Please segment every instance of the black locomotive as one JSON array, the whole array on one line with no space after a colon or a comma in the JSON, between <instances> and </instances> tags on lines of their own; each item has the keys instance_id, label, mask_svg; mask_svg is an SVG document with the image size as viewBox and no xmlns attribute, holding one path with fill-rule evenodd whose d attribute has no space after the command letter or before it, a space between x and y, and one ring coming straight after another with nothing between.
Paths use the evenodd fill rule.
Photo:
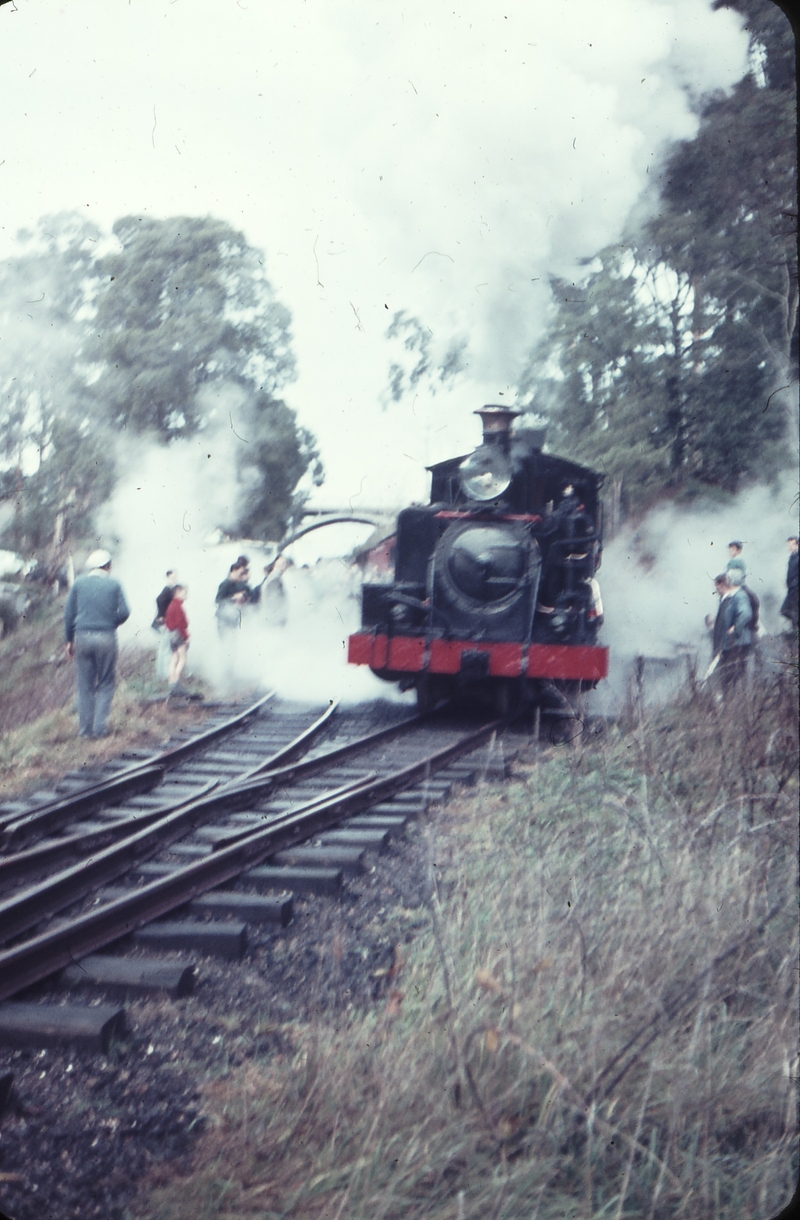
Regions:
<instances>
[{"instance_id":1,"label":"black locomotive","mask_svg":"<svg viewBox=\"0 0 800 1220\"><path fill-rule=\"evenodd\" d=\"M484 429L483 444L473 453L433 465L430 505L405 509L398 515L393 572L362 587L362 630L349 638L348 660L355 664L367 664L380 677L416 689L421 708L458 693L492 701L503 710L527 701L561 708L575 691L592 687L607 674L608 650L595 642L603 614L596 578L602 552L602 513L599 492L604 476L573 462L542 452L543 432L510 426L519 413L500 405L479 409Z\"/></svg>"}]
</instances>

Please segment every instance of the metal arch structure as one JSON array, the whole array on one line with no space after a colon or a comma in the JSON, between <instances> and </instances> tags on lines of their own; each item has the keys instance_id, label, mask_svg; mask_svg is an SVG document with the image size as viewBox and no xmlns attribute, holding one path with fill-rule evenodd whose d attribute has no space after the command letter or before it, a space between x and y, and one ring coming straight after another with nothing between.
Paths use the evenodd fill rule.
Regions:
<instances>
[{"instance_id":1,"label":"metal arch structure","mask_svg":"<svg viewBox=\"0 0 800 1220\"><path fill-rule=\"evenodd\" d=\"M317 518L309 524L303 525L281 541L278 546L279 555L293 543L305 535L329 525L351 523L371 525L375 528L384 526L388 527L394 522L396 514L392 513L337 513L333 512Z\"/></svg>"}]
</instances>

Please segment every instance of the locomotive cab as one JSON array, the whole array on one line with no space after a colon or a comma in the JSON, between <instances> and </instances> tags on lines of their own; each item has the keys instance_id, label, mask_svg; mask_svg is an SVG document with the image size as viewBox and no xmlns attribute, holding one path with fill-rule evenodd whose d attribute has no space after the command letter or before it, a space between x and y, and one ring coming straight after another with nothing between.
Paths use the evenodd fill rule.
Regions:
<instances>
[{"instance_id":1,"label":"locomotive cab","mask_svg":"<svg viewBox=\"0 0 800 1220\"><path fill-rule=\"evenodd\" d=\"M601 558L602 526L599 492L603 477L575 463L542 452L542 433L532 430L510 433L510 422L518 413L495 405L478 410L484 425L483 443L475 452L432 465L430 504L401 510L397 524L394 582L363 585L362 631L350 639L349 660L368 664L380 676L441 694L502 680L533 698L552 680L591 685L606 674L607 651L595 645L598 626L596 572Z\"/></svg>"}]
</instances>

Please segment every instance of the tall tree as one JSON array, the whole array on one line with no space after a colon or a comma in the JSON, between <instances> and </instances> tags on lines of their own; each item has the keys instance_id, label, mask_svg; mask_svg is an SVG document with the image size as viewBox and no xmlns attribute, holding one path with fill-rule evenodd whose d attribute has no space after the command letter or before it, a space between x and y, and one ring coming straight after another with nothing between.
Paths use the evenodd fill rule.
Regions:
<instances>
[{"instance_id":1,"label":"tall tree","mask_svg":"<svg viewBox=\"0 0 800 1220\"><path fill-rule=\"evenodd\" d=\"M689 491L706 484L734 490L743 476L770 474L784 459L787 422L797 398L796 105L793 74L786 69L792 30L778 8L765 0L737 0L735 7L750 17L751 71L730 93L705 99L697 138L675 145L663 167L657 213L619 246L601 252L577 286L553 282L554 307L550 330L537 347L520 388L535 394L538 407L547 407L565 447L607 469L617 483L624 480L629 504L646 504L666 488Z\"/></svg>"},{"instance_id":2,"label":"tall tree","mask_svg":"<svg viewBox=\"0 0 800 1220\"><path fill-rule=\"evenodd\" d=\"M696 139L678 144L664 167L661 210L648 227L648 234L662 258L691 279L697 315L714 327L713 343L724 353L724 360L714 362L714 375L724 384L724 402L743 407L748 398L753 412L786 413L792 388L796 400L798 320L796 152L796 92L793 72L787 72L787 55L793 43L791 27L777 5L768 0L736 0L728 5L748 17L751 71L727 96L708 100Z\"/></svg>"},{"instance_id":3,"label":"tall tree","mask_svg":"<svg viewBox=\"0 0 800 1220\"><path fill-rule=\"evenodd\" d=\"M205 421L197 393L205 384L238 377L272 396L295 375L289 332L290 314L276 299L264 271L263 256L226 223L211 217L181 217L156 220L127 217L116 222L113 231L120 247L99 265L106 287L97 300L95 357L103 370L95 389L103 398L115 428L155 432L165 440L191 435Z\"/></svg>"},{"instance_id":4,"label":"tall tree","mask_svg":"<svg viewBox=\"0 0 800 1220\"><path fill-rule=\"evenodd\" d=\"M125 432L146 435L163 444L200 433L231 429L242 441L237 453L238 519L218 523L232 529L279 538L312 482L321 482L322 472L312 435L298 425L294 412L279 398L279 390L294 374L288 312L275 298L264 271L264 257L225 223L211 218L174 218L162 221L127 218L115 224L113 241L73 214L43 219L34 233L20 235L20 254L0 265L0 498L16 506L5 539L17 549L30 550L75 530L91 533L93 512L112 493L115 456Z\"/></svg>"},{"instance_id":5,"label":"tall tree","mask_svg":"<svg viewBox=\"0 0 800 1220\"><path fill-rule=\"evenodd\" d=\"M322 470L312 435L298 425L295 414L277 395L294 374L289 312L277 301L265 273L263 255L225 223L211 217L183 217L157 221L127 217L113 226L119 248L100 263L104 287L98 298L93 356L101 371L92 391L104 403L114 428L153 435L166 443L228 425L242 441L237 460L242 489L239 518L226 527L279 539L296 508L303 481L321 482Z\"/></svg>"},{"instance_id":6,"label":"tall tree","mask_svg":"<svg viewBox=\"0 0 800 1220\"><path fill-rule=\"evenodd\" d=\"M64 214L41 219L35 231L18 235L19 254L0 264L0 321L2 325L0 355L0 496L14 501L13 522L4 539L17 549L28 550L42 547L73 525L87 522L92 509L106 497L113 482L113 449L101 420L94 417L82 369L91 337L90 318L96 278L96 254L101 235L97 228L78 215Z\"/></svg>"}]
</instances>

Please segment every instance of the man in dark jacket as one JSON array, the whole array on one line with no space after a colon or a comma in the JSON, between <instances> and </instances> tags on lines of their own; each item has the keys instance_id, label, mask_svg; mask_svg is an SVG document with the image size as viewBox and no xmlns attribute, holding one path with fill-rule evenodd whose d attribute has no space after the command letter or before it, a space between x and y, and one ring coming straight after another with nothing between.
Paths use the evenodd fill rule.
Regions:
<instances>
[{"instance_id":1,"label":"man in dark jacket","mask_svg":"<svg viewBox=\"0 0 800 1220\"><path fill-rule=\"evenodd\" d=\"M75 580L67 599L64 612L64 621L67 655L76 660L79 735L83 737L102 737L107 735L107 724L115 686L115 670L117 655L116 629L128 619L130 613L121 586L110 574L112 559L107 550L96 550L87 559L87 572Z\"/></svg>"},{"instance_id":2,"label":"man in dark jacket","mask_svg":"<svg viewBox=\"0 0 800 1220\"><path fill-rule=\"evenodd\" d=\"M216 596L216 617L220 634L227 629L235 629L241 627L241 612L244 605L259 603L261 587L251 588L249 584L249 562L245 556L240 556L229 569L229 575L219 586Z\"/></svg>"},{"instance_id":3,"label":"man in dark jacket","mask_svg":"<svg viewBox=\"0 0 800 1220\"><path fill-rule=\"evenodd\" d=\"M164 587L156 598L156 615L152 624L153 629L158 633L158 645L156 657L156 673L159 678L167 678L169 672L171 657L169 634L165 626L165 615L178 583L177 572L171 569L166 572L166 583Z\"/></svg>"},{"instance_id":4,"label":"man in dark jacket","mask_svg":"<svg viewBox=\"0 0 800 1220\"><path fill-rule=\"evenodd\" d=\"M729 598L733 591L726 574L721 574L714 579L715 590L720 600L715 620L713 625L712 646L712 655L715 659L721 656L723 650L725 637L727 630L727 609L724 602ZM710 617L706 621L710 626Z\"/></svg>"},{"instance_id":5,"label":"man in dark jacket","mask_svg":"<svg viewBox=\"0 0 800 1220\"><path fill-rule=\"evenodd\" d=\"M790 621L793 635L797 636L798 626L798 606L799 602L798 591L798 536L792 536L787 539L787 545L789 552L786 581L787 593L780 611L781 615Z\"/></svg>"}]
</instances>

